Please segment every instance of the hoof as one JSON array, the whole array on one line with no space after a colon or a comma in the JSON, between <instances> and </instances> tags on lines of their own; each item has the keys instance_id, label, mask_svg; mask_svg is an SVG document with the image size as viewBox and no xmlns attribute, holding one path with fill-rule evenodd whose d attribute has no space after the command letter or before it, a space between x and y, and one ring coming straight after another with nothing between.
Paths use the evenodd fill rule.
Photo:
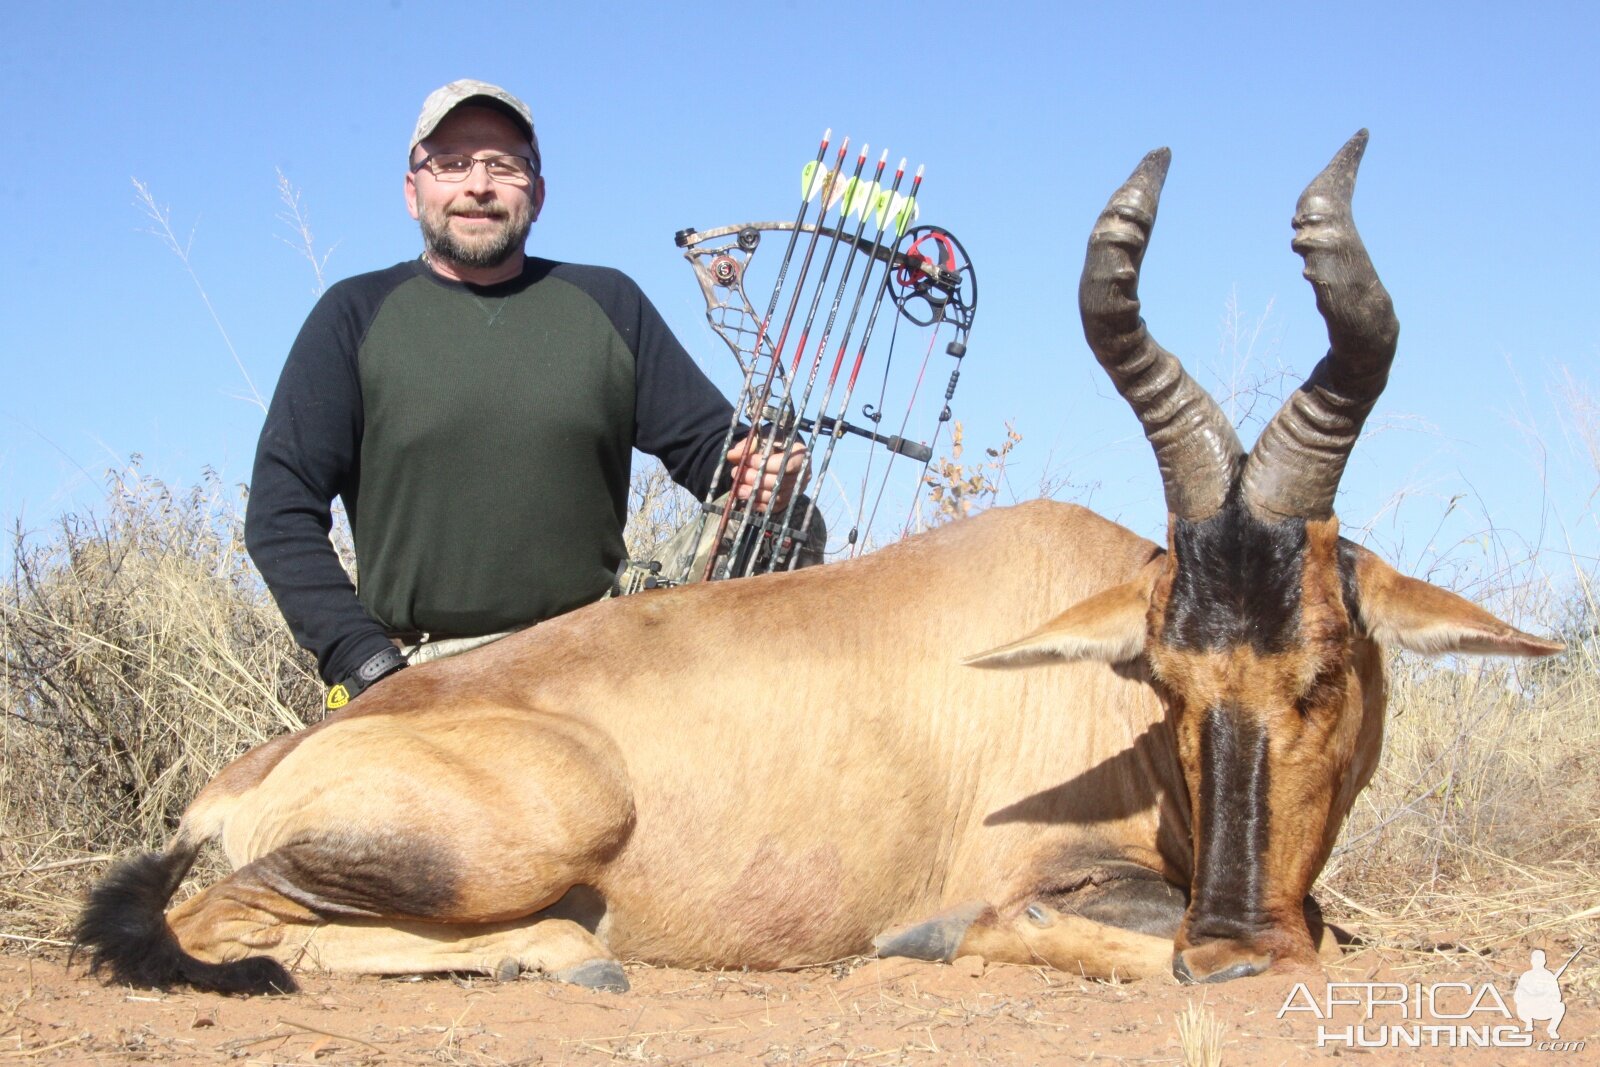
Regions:
<instances>
[{"instance_id":1,"label":"hoof","mask_svg":"<svg viewBox=\"0 0 1600 1067\"><path fill-rule=\"evenodd\" d=\"M494 980L500 982L508 982L517 980L521 973L522 969L520 962L514 957L509 956L500 960L495 966L492 973Z\"/></svg>"},{"instance_id":2,"label":"hoof","mask_svg":"<svg viewBox=\"0 0 1600 1067\"><path fill-rule=\"evenodd\" d=\"M1212 984L1260 975L1270 969L1274 961L1269 954L1243 951L1238 945L1227 942L1214 942L1199 946L1194 946L1174 954L1171 973L1181 984Z\"/></svg>"},{"instance_id":3,"label":"hoof","mask_svg":"<svg viewBox=\"0 0 1600 1067\"><path fill-rule=\"evenodd\" d=\"M1174 977L1183 984L1214 984L1257 975L1262 971L1252 964L1239 963L1202 977L1196 977L1189 969L1185 962L1180 958L1175 961L1173 969Z\"/></svg>"},{"instance_id":4,"label":"hoof","mask_svg":"<svg viewBox=\"0 0 1600 1067\"><path fill-rule=\"evenodd\" d=\"M938 962L950 962L955 959L968 931L985 908L981 905L968 905L948 912L924 922L888 931L874 938L873 944L878 957L899 957Z\"/></svg>"},{"instance_id":5,"label":"hoof","mask_svg":"<svg viewBox=\"0 0 1600 1067\"><path fill-rule=\"evenodd\" d=\"M605 992L624 993L631 988L620 963L614 960L594 959L554 973L552 977L558 981Z\"/></svg>"}]
</instances>

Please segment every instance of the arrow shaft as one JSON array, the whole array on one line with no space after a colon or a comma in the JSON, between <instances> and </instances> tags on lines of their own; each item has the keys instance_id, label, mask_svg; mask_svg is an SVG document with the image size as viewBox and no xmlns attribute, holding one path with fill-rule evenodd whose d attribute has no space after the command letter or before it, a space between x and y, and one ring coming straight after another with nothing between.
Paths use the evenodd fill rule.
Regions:
<instances>
[{"instance_id":1,"label":"arrow shaft","mask_svg":"<svg viewBox=\"0 0 1600 1067\"><path fill-rule=\"evenodd\" d=\"M855 256L847 253L845 266L835 290L822 333L818 340L805 385L796 405L785 404L784 409L797 417L807 412L825 350L836 323L855 264ZM791 417L784 441L780 469L786 468L798 445L799 420ZM808 317L807 328L819 305L824 282L828 276L835 254L844 243L836 239L830 248ZM774 496L769 498L760 510L758 536L765 536L773 527ZM792 535L795 531L789 526L800 494L794 494L787 502L777 530ZM859 248L868 213L862 211L850 244ZM887 150L878 160L871 186L876 189L881 180L887 159ZM867 155L863 149L853 176L853 189L859 188L860 174ZM840 232L851 208L852 203L847 199L841 202ZM797 350L794 371L798 372L801 355ZM852 308L849 322L853 323L856 309ZM825 395L819 413L827 408ZM755 561L753 556L746 569L753 568ZM873 261L869 259L863 282ZM858 291L857 302L862 298Z\"/></svg>"},{"instance_id":2,"label":"arrow shaft","mask_svg":"<svg viewBox=\"0 0 1600 1067\"><path fill-rule=\"evenodd\" d=\"M763 411L771 402L773 373L779 366L789 330L799 306L820 234L813 231L801 264L800 275L793 289L789 306L763 387L757 397L746 396L742 398L752 411ZM838 248L837 242L831 242L795 348L794 365L788 377L792 380L797 374L820 301L820 297ZM754 449L747 448L742 455L734 481L735 491L749 469L764 473L774 450L776 435L764 435L759 447L759 456L753 456ZM840 149L836 166L828 175L821 193L819 223L827 216L835 184L840 178L849 143L847 137ZM748 506L741 508L732 543L741 544L758 506L753 496ZM731 574L731 558L718 568L715 553L708 565L708 575L725 578ZM729 524L730 515L726 512L719 523L718 546ZM858 179L867 157L864 151L859 156L853 177ZM771 503L769 499L761 526L764 531L770 524ZM845 203L841 196L839 227L843 228ZM753 553L745 568L752 566L755 558ZM789 397L785 393L784 406L789 405Z\"/></svg>"},{"instance_id":3,"label":"arrow shaft","mask_svg":"<svg viewBox=\"0 0 1600 1067\"><path fill-rule=\"evenodd\" d=\"M779 270L765 316L758 331L752 362L741 390L741 402L749 401L756 367L772 316L779 304L792 256L809 210L810 196L814 182L808 181L802 191L801 205L785 256ZM764 408L771 393L774 374L778 371L782 350L815 249L819 234L812 229L790 303L760 390L761 400L754 406L757 410ZM826 218L832 186L839 169L837 165L825 180L819 199L818 224ZM732 486L736 489L752 464L751 449L746 448L733 475ZM738 431L741 404L735 403L731 427L725 437L723 455L732 448L734 434ZM733 508L726 508L719 517L713 545L720 545L726 533ZM829 134L825 134L815 163L820 166L827 153ZM716 568L717 552L713 551L703 578L711 579ZM838 162L841 166L848 151L848 137L838 151ZM707 504L715 497L714 483Z\"/></svg>"},{"instance_id":4,"label":"arrow shaft","mask_svg":"<svg viewBox=\"0 0 1600 1067\"><path fill-rule=\"evenodd\" d=\"M849 401L855 387L873 331L893 277L893 270L889 269L883 276L881 293L872 310L860 345L856 354L847 384L845 398L841 404L841 411L848 410ZM852 558L857 552L858 548L856 537L865 511L867 487L870 481L875 456L869 453L858 492L857 511L849 538ZM881 413L886 392L893 347L892 341L890 355L886 361L883 381L875 411ZM914 176L907 200L914 203L918 195L923 177L923 169L920 165ZM890 469L886 468L877 495L880 500Z\"/></svg>"},{"instance_id":5,"label":"arrow shaft","mask_svg":"<svg viewBox=\"0 0 1600 1067\"><path fill-rule=\"evenodd\" d=\"M871 338L894 268L892 245L884 245L894 212L886 212L880 218L868 262L868 270L863 273L858 291L819 411L825 413L860 309L871 278L871 266L881 258L885 261L882 276L857 349L854 365L835 417L839 424L849 426L844 421L858 373ZM830 434L815 475L817 484L821 485L831 464L840 435L836 432ZM888 193L891 205L904 178L906 164L902 158ZM808 529L816 506L816 498L814 493L808 500L806 509L798 528L802 530ZM922 170L920 166L913 180L910 196L914 200L922 179ZM873 431L872 438L882 443L888 442ZM789 569L794 567L797 554L790 559Z\"/></svg>"}]
</instances>

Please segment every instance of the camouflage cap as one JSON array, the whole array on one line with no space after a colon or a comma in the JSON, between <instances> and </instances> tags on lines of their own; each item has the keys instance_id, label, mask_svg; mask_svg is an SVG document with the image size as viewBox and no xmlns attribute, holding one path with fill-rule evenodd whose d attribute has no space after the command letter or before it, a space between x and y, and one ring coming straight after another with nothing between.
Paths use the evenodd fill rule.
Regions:
<instances>
[{"instance_id":1,"label":"camouflage cap","mask_svg":"<svg viewBox=\"0 0 1600 1067\"><path fill-rule=\"evenodd\" d=\"M409 152L430 135L453 110L466 103L489 107L499 111L518 124L526 134L537 158L539 153L537 139L530 110L520 99L502 88L485 82L469 79L462 79L450 83L434 91L425 100L410 142Z\"/></svg>"}]
</instances>

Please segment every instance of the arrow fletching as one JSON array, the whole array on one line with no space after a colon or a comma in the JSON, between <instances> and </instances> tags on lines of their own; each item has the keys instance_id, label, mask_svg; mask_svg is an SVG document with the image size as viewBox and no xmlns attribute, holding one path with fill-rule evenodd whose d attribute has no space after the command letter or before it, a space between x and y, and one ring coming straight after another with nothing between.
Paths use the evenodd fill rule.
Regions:
<instances>
[{"instance_id":1,"label":"arrow fletching","mask_svg":"<svg viewBox=\"0 0 1600 1067\"><path fill-rule=\"evenodd\" d=\"M893 220L896 237L903 235L919 214L915 199L899 193L892 194L885 190L879 192L873 207L879 228L887 228L889 221Z\"/></svg>"},{"instance_id":2,"label":"arrow fletching","mask_svg":"<svg viewBox=\"0 0 1600 1067\"><path fill-rule=\"evenodd\" d=\"M853 178L847 182L844 196L845 204L843 215L847 218L853 215L864 216L870 211L879 193L879 186L874 182Z\"/></svg>"},{"instance_id":3,"label":"arrow fletching","mask_svg":"<svg viewBox=\"0 0 1600 1067\"><path fill-rule=\"evenodd\" d=\"M845 195L850 179L842 178L842 174L835 179L829 192L828 199L825 210L833 210Z\"/></svg>"},{"instance_id":4,"label":"arrow fletching","mask_svg":"<svg viewBox=\"0 0 1600 1067\"><path fill-rule=\"evenodd\" d=\"M897 204L893 209L895 221L895 230L897 237L903 236L907 229L915 222L919 215L919 211L915 198L898 196L894 198Z\"/></svg>"},{"instance_id":5,"label":"arrow fletching","mask_svg":"<svg viewBox=\"0 0 1600 1067\"><path fill-rule=\"evenodd\" d=\"M817 160L807 162L802 170L802 198L808 203L826 186L831 171Z\"/></svg>"}]
</instances>

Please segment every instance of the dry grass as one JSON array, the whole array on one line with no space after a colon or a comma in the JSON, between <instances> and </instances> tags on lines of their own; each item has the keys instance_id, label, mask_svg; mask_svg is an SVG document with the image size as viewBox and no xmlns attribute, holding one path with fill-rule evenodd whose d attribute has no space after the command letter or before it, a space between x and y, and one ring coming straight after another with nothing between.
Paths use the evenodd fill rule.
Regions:
<instances>
[{"instance_id":1,"label":"dry grass","mask_svg":"<svg viewBox=\"0 0 1600 1067\"><path fill-rule=\"evenodd\" d=\"M113 481L102 515L66 515L45 535L15 535L13 573L0 589L0 698L5 709L0 745L0 918L5 932L60 935L86 880L116 853L161 842L199 786L240 752L278 733L304 725L301 712L319 707L320 688L307 657L297 650L243 551L239 499L214 480L181 495L133 469Z\"/></svg>"},{"instance_id":2,"label":"dry grass","mask_svg":"<svg viewBox=\"0 0 1600 1067\"><path fill-rule=\"evenodd\" d=\"M1190 1002L1183 1012L1179 1013L1174 1020L1179 1039L1183 1067L1222 1067L1222 1044L1226 1025L1213 1014L1204 1003L1197 1004Z\"/></svg>"}]
</instances>

